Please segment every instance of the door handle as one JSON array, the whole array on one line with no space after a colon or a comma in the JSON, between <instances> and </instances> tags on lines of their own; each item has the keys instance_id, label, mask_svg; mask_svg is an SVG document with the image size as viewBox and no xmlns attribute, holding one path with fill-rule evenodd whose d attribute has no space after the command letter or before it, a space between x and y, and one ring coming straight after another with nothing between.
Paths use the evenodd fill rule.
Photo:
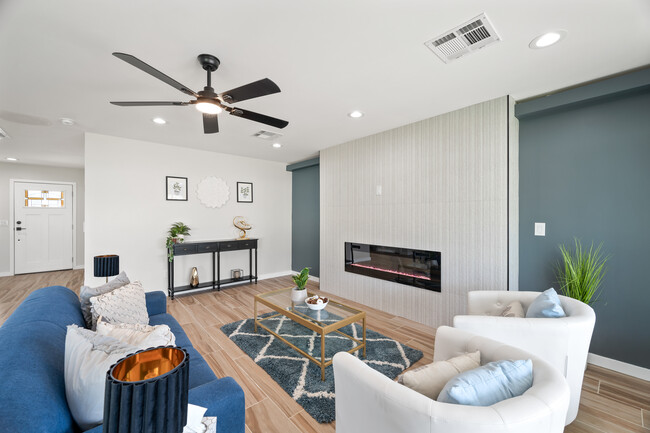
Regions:
<instances>
[{"instance_id":1,"label":"door handle","mask_svg":"<svg viewBox=\"0 0 650 433\"><path fill-rule=\"evenodd\" d=\"M14 230L19 231L26 230L26 228L24 227L16 227L16 229Z\"/></svg>"}]
</instances>

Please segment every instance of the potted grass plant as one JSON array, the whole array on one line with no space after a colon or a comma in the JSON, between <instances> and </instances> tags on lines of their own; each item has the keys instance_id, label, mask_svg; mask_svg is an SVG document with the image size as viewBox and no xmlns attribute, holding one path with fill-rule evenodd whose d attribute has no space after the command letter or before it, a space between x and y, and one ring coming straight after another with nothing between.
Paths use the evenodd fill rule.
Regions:
<instances>
[{"instance_id":1,"label":"potted grass plant","mask_svg":"<svg viewBox=\"0 0 650 433\"><path fill-rule=\"evenodd\" d=\"M555 272L556 278L563 295L582 301L586 304L591 305L597 301L600 295L602 280L606 272L606 262L610 258L602 253L602 243L595 248L593 243L587 248L583 247L579 239L575 238L575 249L571 250L562 244L559 246L562 257L562 261L556 265Z\"/></svg>"},{"instance_id":2,"label":"potted grass plant","mask_svg":"<svg viewBox=\"0 0 650 433\"><path fill-rule=\"evenodd\" d=\"M298 275L291 276L296 286L292 289L291 298L294 303L299 303L304 302L307 296L307 292L305 288L307 282L309 277L309 267L304 267Z\"/></svg>"},{"instance_id":3,"label":"potted grass plant","mask_svg":"<svg viewBox=\"0 0 650 433\"><path fill-rule=\"evenodd\" d=\"M173 247L174 244L181 243L184 241L185 236L190 236L190 228L182 222L177 222L172 224L171 228L169 229L167 238L166 239L166 247L168 251L168 260L171 262L174 256Z\"/></svg>"}]
</instances>

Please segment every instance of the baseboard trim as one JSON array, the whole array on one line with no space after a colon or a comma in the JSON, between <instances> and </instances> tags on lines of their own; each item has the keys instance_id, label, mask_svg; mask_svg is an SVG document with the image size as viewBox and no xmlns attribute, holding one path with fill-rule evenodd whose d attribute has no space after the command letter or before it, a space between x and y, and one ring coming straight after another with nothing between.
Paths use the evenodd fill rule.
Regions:
<instances>
[{"instance_id":1,"label":"baseboard trim","mask_svg":"<svg viewBox=\"0 0 650 433\"><path fill-rule=\"evenodd\" d=\"M74 266L73 269L74 270L82 270L84 269L84 265L76 265L78 266Z\"/></svg>"},{"instance_id":2,"label":"baseboard trim","mask_svg":"<svg viewBox=\"0 0 650 433\"><path fill-rule=\"evenodd\" d=\"M0 277L5 277L12 276L15 275L11 272L0 272Z\"/></svg>"},{"instance_id":3,"label":"baseboard trim","mask_svg":"<svg viewBox=\"0 0 650 433\"><path fill-rule=\"evenodd\" d=\"M620 373L638 378L646 381L650 381L650 369L638 366L613 359L591 353L588 353L587 362L591 364L615 371Z\"/></svg>"},{"instance_id":4,"label":"baseboard trim","mask_svg":"<svg viewBox=\"0 0 650 433\"><path fill-rule=\"evenodd\" d=\"M287 270L285 271L276 272L272 273L262 274L258 276L258 280L262 280L279 277L295 274L292 270Z\"/></svg>"}]
</instances>

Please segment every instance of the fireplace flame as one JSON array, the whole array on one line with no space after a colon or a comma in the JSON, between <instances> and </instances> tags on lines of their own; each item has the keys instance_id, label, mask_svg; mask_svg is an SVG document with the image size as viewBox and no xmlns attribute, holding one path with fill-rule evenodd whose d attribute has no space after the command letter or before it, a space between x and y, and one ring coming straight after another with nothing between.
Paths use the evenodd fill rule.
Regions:
<instances>
[{"instance_id":1,"label":"fireplace flame","mask_svg":"<svg viewBox=\"0 0 650 433\"><path fill-rule=\"evenodd\" d=\"M387 269L356 263L350 263L350 265L363 268L380 271L386 272L399 275L415 278L423 280L427 280L431 281L431 278L423 275L419 275L411 274L394 270Z\"/></svg>"}]
</instances>

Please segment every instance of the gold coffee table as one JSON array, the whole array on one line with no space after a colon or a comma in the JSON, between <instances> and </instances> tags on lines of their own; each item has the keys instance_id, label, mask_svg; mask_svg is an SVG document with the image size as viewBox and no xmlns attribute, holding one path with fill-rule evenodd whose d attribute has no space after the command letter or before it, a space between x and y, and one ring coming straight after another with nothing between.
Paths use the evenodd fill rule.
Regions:
<instances>
[{"instance_id":1,"label":"gold coffee table","mask_svg":"<svg viewBox=\"0 0 650 433\"><path fill-rule=\"evenodd\" d=\"M254 299L255 331L256 333L258 325L282 341L319 366L321 370L321 380L325 381L325 368L332 364L332 360L325 362L325 335L335 332L348 338L358 344L347 352L352 353L362 348L363 357L366 357L366 313L330 299L324 310L330 315L338 316L338 320L326 323L304 313L317 313L313 310L300 311L295 308L299 305L306 308L306 304L302 302L296 306L291 299L291 288L287 288L256 295ZM270 329L261 322L279 316L284 316L297 323L319 334L321 338L321 355L320 360L310 355ZM348 325L360 321L362 322L363 336L361 341L340 331L340 329ZM258 302L274 310L277 314L262 318L258 318L257 309ZM308 296L312 296L312 292L308 292ZM312 315L320 317L319 313Z\"/></svg>"}]
</instances>

